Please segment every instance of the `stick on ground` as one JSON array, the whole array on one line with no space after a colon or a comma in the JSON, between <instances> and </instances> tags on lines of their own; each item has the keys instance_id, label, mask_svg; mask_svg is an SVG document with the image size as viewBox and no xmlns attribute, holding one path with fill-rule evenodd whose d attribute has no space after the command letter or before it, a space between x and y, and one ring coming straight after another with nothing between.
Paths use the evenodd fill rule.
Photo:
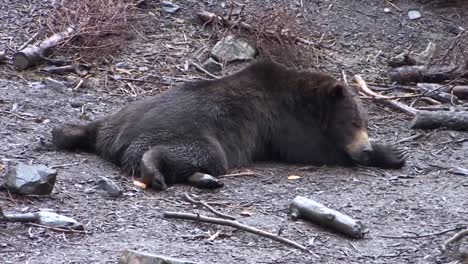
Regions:
<instances>
[{"instance_id":1,"label":"stick on ground","mask_svg":"<svg viewBox=\"0 0 468 264\"><path fill-rule=\"evenodd\" d=\"M185 200L193 204L200 205L204 206L205 207L211 212L216 215L220 217L232 220L235 220L236 218L232 216L228 215L218 211L211 206L206 203L206 202L199 200L197 201L192 198L189 194L185 193L184 192L184 196L183 196Z\"/></svg>"},{"instance_id":2,"label":"stick on ground","mask_svg":"<svg viewBox=\"0 0 468 264\"><path fill-rule=\"evenodd\" d=\"M190 220L200 222L216 224L221 225L228 226L242 230L250 233L269 238L282 243L288 245L306 252L310 252L306 247L288 239L284 238L268 232L234 221L225 219L209 217L201 215L187 213L171 212L164 212L164 217L167 218L177 219Z\"/></svg>"}]
</instances>

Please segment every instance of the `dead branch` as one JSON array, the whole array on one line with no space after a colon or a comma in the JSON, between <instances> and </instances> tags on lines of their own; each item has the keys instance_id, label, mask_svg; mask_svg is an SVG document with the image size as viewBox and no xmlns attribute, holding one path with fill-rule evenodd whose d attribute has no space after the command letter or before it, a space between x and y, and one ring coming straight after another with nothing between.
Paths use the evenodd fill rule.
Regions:
<instances>
[{"instance_id":1,"label":"dead branch","mask_svg":"<svg viewBox=\"0 0 468 264\"><path fill-rule=\"evenodd\" d=\"M374 92L369 88L364 80L359 75L355 75L353 78L357 84L360 91L365 95L371 96L386 103L395 108L399 110L409 114L414 115L418 112L418 110L399 102L394 100L390 100L385 96L378 94Z\"/></svg>"},{"instance_id":2,"label":"dead branch","mask_svg":"<svg viewBox=\"0 0 468 264\"><path fill-rule=\"evenodd\" d=\"M184 213L174 212L164 212L164 218L170 218L188 220L221 225L228 226L248 232L257 235L271 239L293 247L301 250L307 252L311 253L306 247L299 244L293 241L262 230L234 221L220 218L209 217L197 214Z\"/></svg>"},{"instance_id":3,"label":"dead branch","mask_svg":"<svg viewBox=\"0 0 468 264\"><path fill-rule=\"evenodd\" d=\"M411 129L433 129L443 127L450 129L462 131L468 131L468 112L464 111L457 112L443 111L418 111L415 116L411 123Z\"/></svg>"},{"instance_id":4,"label":"dead branch","mask_svg":"<svg viewBox=\"0 0 468 264\"><path fill-rule=\"evenodd\" d=\"M185 200L193 204L197 205L201 205L205 207L211 212L216 215L226 219L235 220L236 218L232 216L228 215L218 211L211 206L206 203L206 202L199 200L198 201L193 199L189 194L185 193L184 194L183 196Z\"/></svg>"},{"instance_id":5,"label":"dead branch","mask_svg":"<svg viewBox=\"0 0 468 264\"><path fill-rule=\"evenodd\" d=\"M243 29L247 31L254 32L256 31L254 27L248 23L242 22L233 21L228 18L223 17L211 12L206 11L202 11L196 13L199 18L206 24L216 24L221 25L225 27L232 28L239 28ZM318 43L296 36L291 35L287 35L282 32L280 34L282 37L292 39L299 43L319 48L324 48L323 44ZM268 31L263 32L266 36L277 39L278 33L270 30L266 30Z\"/></svg>"},{"instance_id":6,"label":"dead branch","mask_svg":"<svg viewBox=\"0 0 468 264\"><path fill-rule=\"evenodd\" d=\"M389 76L391 80L400 83L423 82L430 82L438 83L442 82L446 80L452 80L458 78L468 78L468 70L466 65L429 65L427 66L405 66L394 68L389 71Z\"/></svg>"},{"instance_id":7,"label":"dead branch","mask_svg":"<svg viewBox=\"0 0 468 264\"><path fill-rule=\"evenodd\" d=\"M52 48L56 46L59 43L70 37L75 31L75 29L73 26L69 26L66 30L60 33L55 34L47 38L36 45L31 45L15 53L14 56L13 63L16 68L23 70L38 64L45 58Z\"/></svg>"},{"instance_id":8,"label":"dead branch","mask_svg":"<svg viewBox=\"0 0 468 264\"><path fill-rule=\"evenodd\" d=\"M360 222L355 220L350 217L332 209L328 208L322 204L319 203L301 196L297 196L292 202L290 206L290 213L292 218L296 219L300 218L314 222L326 227L329 227L339 232L354 238L363 238L363 231Z\"/></svg>"},{"instance_id":9,"label":"dead branch","mask_svg":"<svg viewBox=\"0 0 468 264\"><path fill-rule=\"evenodd\" d=\"M441 246L441 248L442 252L446 252L448 247L456 243L460 242L461 239L467 236L468 236L468 229L463 229L465 230L460 231L450 238L444 242Z\"/></svg>"}]
</instances>

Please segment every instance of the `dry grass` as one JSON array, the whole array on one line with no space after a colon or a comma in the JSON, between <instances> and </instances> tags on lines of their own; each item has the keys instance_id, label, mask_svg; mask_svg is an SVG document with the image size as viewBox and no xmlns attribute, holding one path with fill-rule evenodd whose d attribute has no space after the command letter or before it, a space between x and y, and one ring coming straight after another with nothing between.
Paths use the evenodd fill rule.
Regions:
<instances>
[{"instance_id":1,"label":"dry grass","mask_svg":"<svg viewBox=\"0 0 468 264\"><path fill-rule=\"evenodd\" d=\"M129 36L128 26L132 16L132 11L135 6L132 1L114 0L82 0L78 1L70 0L62 0L57 2L46 23L47 28L46 33L57 33L62 31L72 25L76 30L73 36L60 45L58 51L68 55L73 54L84 60L91 60L103 58L107 55L111 55L119 51L121 47L125 44Z\"/></svg>"},{"instance_id":2,"label":"dry grass","mask_svg":"<svg viewBox=\"0 0 468 264\"><path fill-rule=\"evenodd\" d=\"M318 68L323 58L323 52L326 46L323 42L325 36L316 29L310 27L306 28L300 21L302 17L299 13L293 12L285 8L270 8L253 13L243 14L244 9L243 6L238 7L239 11L233 11L237 8L231 7L229 13L224 19L224 23L214 23L215 36L221 38L227 35L231 34L245 39L255 47L259 53L260 57L265 57L295 68ZM306 39L299 37L304 35L314 39ZM227 19L231 22L226 23Z\"/></svg>"}]
</instances>

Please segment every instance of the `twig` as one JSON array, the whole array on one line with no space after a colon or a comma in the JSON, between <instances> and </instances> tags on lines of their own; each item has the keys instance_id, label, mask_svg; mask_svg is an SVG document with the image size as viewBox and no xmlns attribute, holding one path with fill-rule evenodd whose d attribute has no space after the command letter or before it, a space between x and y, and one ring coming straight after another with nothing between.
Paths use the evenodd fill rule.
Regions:
<instances>
[{"instance_id":1,"label":"twig","mask_svg":"<svg viewBox=\"0 0 468 264\"><path fill-rule=\"evenodd\" d=\"M74 162L76 163L62 164L54 165L50 166L51 169L64 168L65 168L78 165L81 163L79 162Z\"/></svg>"},{"instance_id":2,"label":"twig","mask_svg":"<svg viewBox=\"0 0 468 264\"><path fill-rule=\"evenodd\" d=\"M27 225L44 228L48 229L52 231L58 232L71 233L87 234L91 233L85 230L75 230L71 228L65 228L53 227L45 225L43 225L35 223L27 223Z\"/></svg>"},{"instance_id":3,"label":"twig","mask_svg":"<svg viewBox=\"0 0 468 264\"><path fill-rule=\"evenodd\" d=\"M188 62L199 70L203 72L209 76L215 79L217 79L222 78L218 76L211 73L207 70L203 68L203 67L192 61L190 61Z\"/></svg>"},{"instance_id":4,"label":"twig","mask_svg":"<svg viewBox=\"0 0 468 264\"><path fill-rule=\"evenodd\" d=\"M450 238L444 242L441 246L441 248L442 252L446 252L447 248L450 244L453 244L459 242L463 237L468 236L468 229L463 229L465 230L460 231Z\"/></svg>"},{"instance_id":5,"label":"twig","mask_svg":"<svg viewBox=\"0 0 468 264\"><path fill-rule=\"evenodd\" d=\"M246 171L244 172L233 173L221 175L217 176L220 177L230 177L247 176L259 176L261 175L251 171Z\"/></svg>"},{"instance_id":6,"label":"twig","mask_svg":"<svg viewBox=\"0 0 468 264\"><path fill-rule=\"evenodd\" d=\"M164 218L173 218L177 219L190 220L200 222L229 226L235 228L246 231L247 232L274 240L293 247L309 253L311 253L306 247L295 242L290 240L262 230L234 221L225 219L219 218L208 217L197 214L184 213L174 212L164 212Z\"/></svg>"},{"instance_id":7,"label":"twig","mask_svg":"<svg viewBox=\"0 0 468 264\"><path fill-rule=\"evenodd\" d=\"M193 204L200 205L204 206L205 207L211 212L216 215L226 219L235 220L236 218L232 216L228 215L218 211L211 206L206 203L206 202L199 200L197 201L192 198L189 194L185 193L184 194L183 196L185 200Z\"/></svg>"},{"instance_id":8,"label":"twig","mask_svg":"<svg viewBox=\"0 0 468 264\"><path fill-rule=\"evenodd\" d=\"M19 51L23 49L35 39L33 38L36 38L38 36L39 32L34 33L23 45L22 45L18 48L18 52Z\"/></svg>"},{"instance_id":9,"label":"twig","mask_svg":"<svg viewBox=\"0 0 468 264\"><path fill-rule=\"evenodd\" d=\"M456 227L444 230L437 232L420 235L408 236L398 236L384 235L379 236L383 238L400 239L414 239L440 235L450 232L459 230L465 227L458 226Z\"/></svg>"},{"instance_id":10,"label":"twig","mask_svg":"<svg viewBox=\"0 0 468 264\"><path fill-rule=\"evenodd\" d=\"M418 134L408 137L402 139L397 142L396 144L400 144L406 142L415 140L420 138L426 135L425 133L418 133Z\"/></svg>"}]
</instances>

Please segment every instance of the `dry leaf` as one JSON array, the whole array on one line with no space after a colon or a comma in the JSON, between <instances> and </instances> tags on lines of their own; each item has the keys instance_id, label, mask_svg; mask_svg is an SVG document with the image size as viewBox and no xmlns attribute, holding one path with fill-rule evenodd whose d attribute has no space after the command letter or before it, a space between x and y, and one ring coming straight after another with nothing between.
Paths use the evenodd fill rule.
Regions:
<instances>
[{"instance_id":1,"label":"dry leaf","mask_svg":"<svg viewBox=\"0 0 468 264\"><path fill-rule=\"evenodd\" d=\"M143 189L146 189L147 187L147 185L145 183L135 180L133 182L135 186L139 187Z\"/></svg>"},{"instance_id":2,"label":"dry leaf","mask_svg":"<svg viewBox=\"0 0 468 264\"><path fill-rule=\"evenodd\" d=\"M290 180L296 180L301 178L301 176L297 175L288 175L287 179Z\"/></svg>"},{"instance_id":3,"label":"dry leaf","mask_svg":"<svg viewBox=\"0 0 468 264\"><path fill-rule=\"evenodd\" d=\"M251 216L254 214L252 212L246 211L241 211L240 214L242 216Z\"/></svg>"}]
</instances>

